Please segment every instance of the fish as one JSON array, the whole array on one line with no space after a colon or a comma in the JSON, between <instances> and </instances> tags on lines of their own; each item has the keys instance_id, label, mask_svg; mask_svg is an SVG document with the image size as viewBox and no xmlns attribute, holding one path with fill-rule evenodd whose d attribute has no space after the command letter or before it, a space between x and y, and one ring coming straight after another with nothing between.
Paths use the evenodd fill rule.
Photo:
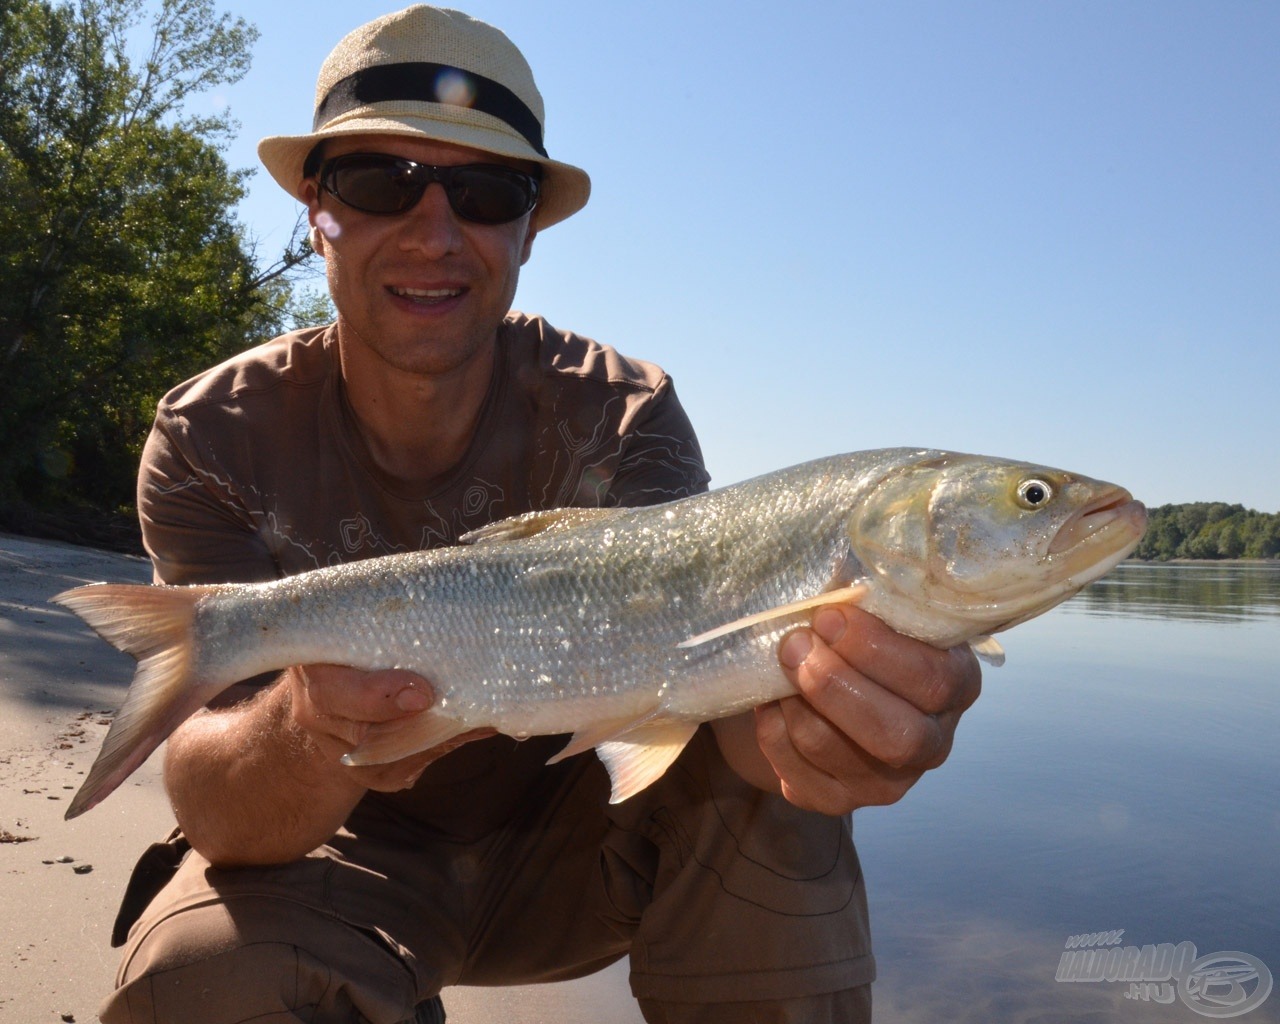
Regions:
<instances>
[{"instance_id":1,"label":"fish","mask_svg":"<svg viewBox=\"0 0 1280 1024\"><path fill-rule=\"evenodd\" d=\"M566 734L571 738L552 762L594 749L610 773L612 803L632 797L662 775L702 724L795 693L775 655L780 639L825 604L853 602L898 631L944 649L966 643L995 665L1005 656L994 634L1046 612L1131 554L1146 527L1146 509L1124 488L1081 475L1013 460L928 449L890 447L818 459L705 493L647 507L534 511L465 534L457 545L345 563L267 582L188 586L93 584L52 598L138 662L129 692L66 816L71 819L96 805L134 771L179 724L233 683L296 664L330 662L367 670L402 668L427 677L436 692L433 706L410 721L374 726L343 762L359 765L393 761L474 729L488 728L513 737Z\"/></svg>"}]
</instances>

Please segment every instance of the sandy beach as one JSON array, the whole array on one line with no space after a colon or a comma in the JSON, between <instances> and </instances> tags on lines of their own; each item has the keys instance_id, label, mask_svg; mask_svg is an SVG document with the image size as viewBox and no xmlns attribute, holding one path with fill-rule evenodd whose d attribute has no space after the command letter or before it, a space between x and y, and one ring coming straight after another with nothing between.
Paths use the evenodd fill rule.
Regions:
<instances>
[{"instance_id":1,"label":"sandy beach","mask_svg":"<svg viewBox=\"0 0 1280 1024\"><path fill-rule=\"evenodd\" d=\"M150 564L143 559L52 542L0 534L0 878L0 931L5 959L0 964L0 1020L24 1024L96 1021L99 1002L112 984L118 955L108 944L117 905L134 862L149 843L166 835L174 822L160 782L160 757L155 756L102 805L69 823L63 820L65 808L89 767L132 675L133 660L109 648L68 612L48 603L49 597L72 586L99 581L150 582ZM594 977L556 985L493 990L449 989L443 994L450 1024L642 1024L627 987L625 962Z\"/></svg>"}]
</instances>

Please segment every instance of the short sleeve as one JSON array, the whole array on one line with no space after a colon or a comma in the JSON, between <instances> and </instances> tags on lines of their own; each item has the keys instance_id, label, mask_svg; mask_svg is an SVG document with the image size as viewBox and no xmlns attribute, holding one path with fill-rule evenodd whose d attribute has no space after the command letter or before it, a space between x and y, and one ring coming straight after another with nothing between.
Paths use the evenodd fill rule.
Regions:
<instances>
[{"instance_id":1,"label":"short sleeve","mask_svg":"<svg viewBox=\"0 0 1280 1024\"><path fill-rule=\"evenodd\" d=\"M641 506L658 504L705 491L710 480L693 427L678 399L670 379L666 376L625 434L623 451L604 503L615 506Z\"/></svg>"},{"instance_id":2,"label":"short sleeve","mask_svg":"<svg viewBox=\"0 0 1280 1024\"><path fill-rule=\"evenodd\" d=\"M151 558L156 583L184 584L263 581L281 576L280 569L229 478L206 466L195 456L181 418L166 412L162 405L144 448L138 479L138 509L144 544Z\"/></svg>"}]
</instances>

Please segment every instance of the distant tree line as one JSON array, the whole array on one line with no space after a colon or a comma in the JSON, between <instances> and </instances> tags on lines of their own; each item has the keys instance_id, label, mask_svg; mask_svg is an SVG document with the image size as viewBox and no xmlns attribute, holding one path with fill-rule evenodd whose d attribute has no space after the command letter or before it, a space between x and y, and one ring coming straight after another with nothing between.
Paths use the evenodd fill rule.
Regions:
<instances>
[{"instance_id":1,"label":"distant tree line","mask_svg":"<svg viewBox=\"0 0 1280 1024\"><path fill-rule=\"evenodd\" d=\"M1280 514L1270 514L1247 509L1243 505L1215 502L1165 505L1149 510L1148 530L1133 556L1143 560L1198 559L1265 559L1280 558Z\"/></svg>"},{"instance_id":2,"label":"distant tree line","mask_svg":"<svg viewBox=\"0 0 1280 1024\"><path fill-rule=\"evenodd\" d=\"M250 172L229 168L222 155L237 128L227 112L190 111L192 98L239 80L248 68L256 30L241 19L219 14L210 0L0 0L0 528L137 549L133 507L136 464L160 395L195 372L287 329L325 318L328 298L293 283L311 253L299 228L281 256L264 261L234 214Z\"/></svg>"}]
</instances>

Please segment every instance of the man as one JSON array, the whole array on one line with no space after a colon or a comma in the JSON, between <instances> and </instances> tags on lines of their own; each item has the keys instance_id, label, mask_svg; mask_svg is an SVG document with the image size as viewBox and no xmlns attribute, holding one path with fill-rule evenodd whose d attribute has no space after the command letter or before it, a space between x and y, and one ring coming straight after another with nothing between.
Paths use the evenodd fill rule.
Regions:
<instances>
[{"instance_id":1,"label":"man","mask_svg":"<svg viewBox=\"0 0 1280 1024\"><path fill-rule=\"evenodd\" d=\"M582 976L630 953L633 989L648 1021L867 1020L873 974L864 893L847 814L860 805L891 802L947 755L958 717L978 694L978 668L967 651L941 652L902 637L854 609L827 609L782 642L778 657L800 695L703 729L661 781L621 805L607 806L608 779L591 753L544 768L563 739L472 736L389 765L354 769L338 763L374 722L409 723L433 702L430 681L399 671L364 673L333 665L307 665L235 688L216 707L185 722L169 740L165 780L182 833L144 857L120 920L133 928L103 1021L439 1021L439 989L454 984L512 984ZM585 173L545 155L542 103L524 59L501 32L465 16L420 5L370 23L343 39L321 68L312 134L263 140L259 152L275 180L306 204L339 318L334 326L281 337L190 380L162 400L140 471L139 508L157 579L168 584L267 579L331 563L441 544L496 518L541 507L659 503L706 487L697 441L666 376L656 368L509 310L537 232L581 209L590 190Z\"/></svg>"}]
</instances>

